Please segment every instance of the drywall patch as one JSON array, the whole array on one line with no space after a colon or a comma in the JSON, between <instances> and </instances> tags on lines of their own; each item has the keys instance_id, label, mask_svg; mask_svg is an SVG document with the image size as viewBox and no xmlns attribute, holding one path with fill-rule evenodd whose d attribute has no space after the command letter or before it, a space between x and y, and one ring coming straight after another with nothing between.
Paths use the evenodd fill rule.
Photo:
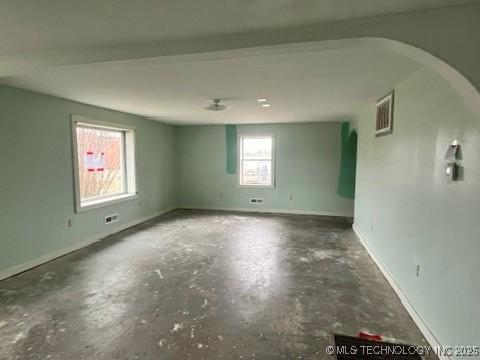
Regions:
<instances>
[{"instance_id":1,"label":"drywall patch","mask_svg":"<svg viewBox=\"0 0 480 360\"><path fill-rule=\"evenodd\" d=\"M356 168L357 146L357 134L355 130L350 132L350 125L348 121L341 124L341 160L340 171L337 194L342 197L350 199L353 199L355 195L355 182Z\"/></svg>"},{"instance_id":2,"label":"drywall patch","mask_svg":"<svg viewBox=\"0 0 480 360\"><path fill-rule=\"evenodd\" d=\"M236 125L225 125L226 143L226 160L227 174L236 174L237 166L237 129Z\"/></svg>"}]
</instances>

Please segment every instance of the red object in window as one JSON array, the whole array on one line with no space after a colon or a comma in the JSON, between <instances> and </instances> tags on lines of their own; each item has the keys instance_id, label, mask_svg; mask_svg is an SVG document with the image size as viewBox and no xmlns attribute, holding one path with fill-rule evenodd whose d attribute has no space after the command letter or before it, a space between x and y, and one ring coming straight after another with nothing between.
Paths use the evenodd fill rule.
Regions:
<instances>
[{"instance_id":1,"label":"red object in window","mask_svg":"<svg viewBox=\"0 0 480 360\"><path fill-rule=\"evenodd\" d=\"M104 159L105 152L101 152L101 154L99 158L97 160L97 166L96 170L99 172L105 171L104 170L105 157Z\"/></svg>"},{"instance_id":2,"label":"red object in window","mask_svg":"<svg viewBox=\"0 0 480 360\"><path fill-rule=\"evenodd\" d=\"M357 336L358 338L366 340L379 341L380 341L383 339L381 335L377 334L372 334L365 332L359 332Z\"/></svg>"},{"instance_id":3,"label":"red object in window","mask_svg":"<svg viewBox=\"0 0 480 360\"><path fill-rule=\"evenodd\" d=\"M85 162L86 164L86 170L89 172L93 172L95 171L94 162L94 152L92 151L87 151L86 154Z\"/></svg>"}]
</instances>

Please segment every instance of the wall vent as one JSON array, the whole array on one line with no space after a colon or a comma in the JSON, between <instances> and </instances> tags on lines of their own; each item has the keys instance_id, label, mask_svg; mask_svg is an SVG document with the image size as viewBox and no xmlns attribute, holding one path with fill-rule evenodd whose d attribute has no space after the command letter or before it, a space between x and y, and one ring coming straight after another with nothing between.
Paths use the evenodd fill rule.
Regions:
<instances>
[{"instance_id":1,"label":"wall vent","mask_svg":"<svg viewBox=\"0 0 480 360\"><path fill-rule=\"evenodd\" d=\"M105 224L109 224L113 223L118 222L119 218L119 215L117 214L111 214L113 215L109 215L105 217Z\"/></svg>"},{"instance_id":2,"label":"wall vent","mask_svg":"<svg viewBox=\"0 0 480 360\"><path fill-rule=\"evenodd\" d=\"M262 198L250 198L250 204L255 204L262 205L264 203L264 199Z\"/></svg>"},{"instance_id":3,"label":"wall vent","mask_svg":"<svg viewBox=\"0 0 480 360\"><path fill-rule=\"evenodd\" d=\"M393 117L394 109L393 111L394 101L394 93L393 91L378 101L376 107L376 119L375 136L381 136L393 133Z\"/></svg>"}]
</instances>

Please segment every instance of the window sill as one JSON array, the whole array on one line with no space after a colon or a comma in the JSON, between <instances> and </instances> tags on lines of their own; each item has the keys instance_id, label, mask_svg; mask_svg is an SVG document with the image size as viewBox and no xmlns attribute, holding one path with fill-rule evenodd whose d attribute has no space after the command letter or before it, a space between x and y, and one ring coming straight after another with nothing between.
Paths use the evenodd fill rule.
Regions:
<instances>
[{"instance_id":1,"label":"window sill","mask_svg":"<svg viewBox=\"0 0 480 360\"><path fill-rule=\"evenodd\" d=\"M80 206L77 206L77 213L79 213L96 209L116 204L137 199L138 199L138 195L135 193L130 193L126 194L116 195L115 196L98 199L91 200L82 202Z\"/></svg>"},{"instance_id":2,"label":"window sill","mask_svg":"<svg viewBox=\"0 0 480 360\"><path fill-rule=\"evenodd\" d=\"M270 190L275 189L275 186L273 185L242 185L241 184L237 185L238 188L249 189L263 189Z\"/></svg>"}]
</instances>

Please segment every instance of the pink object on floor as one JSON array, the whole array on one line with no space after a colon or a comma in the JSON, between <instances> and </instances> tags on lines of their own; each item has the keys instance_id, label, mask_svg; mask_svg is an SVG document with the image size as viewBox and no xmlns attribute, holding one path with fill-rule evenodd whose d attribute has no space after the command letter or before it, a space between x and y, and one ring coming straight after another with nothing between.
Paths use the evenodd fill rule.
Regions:
<instances>
[{"instance_id":1,"label":"pink object on floor","mask_svg":"<svg viewBox=\"0 0 480 360\"><path fill-rule=\"evenodd\" d=\"M380 341L382 340L382 336L378 334L372 334L365 332L359 332L357 336L359 338L366 340Z\"/></svg>"}]
</instances>

